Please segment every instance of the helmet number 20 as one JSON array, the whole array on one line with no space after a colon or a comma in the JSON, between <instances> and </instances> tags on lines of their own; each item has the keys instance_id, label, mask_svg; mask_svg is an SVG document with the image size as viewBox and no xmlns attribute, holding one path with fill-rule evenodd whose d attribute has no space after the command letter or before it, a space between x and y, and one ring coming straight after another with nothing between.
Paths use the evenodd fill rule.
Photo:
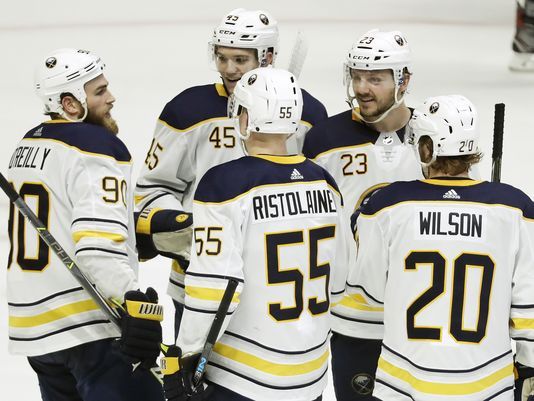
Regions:
<instances>
[{"instance_id":1,"label":"helmet number 20","mask_svg":"<svg viewBox=\"0 0 534 401\"><path fill-rule=\"evenodd\" d=\"M462 153L466 152L467 151L471 152L473 149L474 145L474 141L472 140L469 140L465 141L461 141L460 144L459 152Z\"/></svg>"}]
</instances>

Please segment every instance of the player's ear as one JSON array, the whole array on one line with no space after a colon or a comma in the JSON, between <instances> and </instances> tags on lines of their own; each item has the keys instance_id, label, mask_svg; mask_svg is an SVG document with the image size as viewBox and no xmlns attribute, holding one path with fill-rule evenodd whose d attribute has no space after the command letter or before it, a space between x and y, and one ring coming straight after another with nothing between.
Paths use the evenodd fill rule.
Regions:
<instances>
[{"instance_id":1,"label":"player's ear","mask_svg":"<svg viewBox=\"0 0 534 401\"><path fill-rule=\"evenodd\" d=\"M422 136L424 137L421 137L418 144L418 148L420 156L421 161L425 163L429 163L432 158L433 150L433 144L431 139L427 136Z\"/></svg>"},{"instance_id":2,"label":"player's ear","mask_svg":"<svg viewBox=\"0 0 534 401\"><path fill-rule=\"evenodd\" d=\"M69 116L78 117L83 111L82 105L80 103L74 96L69 93L61 96L61 105L64 112Z\"/></svg>"}]
</instances>

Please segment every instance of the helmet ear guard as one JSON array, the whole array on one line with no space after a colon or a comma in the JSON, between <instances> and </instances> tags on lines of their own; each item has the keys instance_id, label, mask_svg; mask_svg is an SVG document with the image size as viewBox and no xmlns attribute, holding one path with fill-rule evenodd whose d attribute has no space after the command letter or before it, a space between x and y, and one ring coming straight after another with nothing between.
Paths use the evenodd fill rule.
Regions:
<instances>
[{"instance_id":1,"label":"helmet ear guard","mask_svg":"<svg viewBox=\"0 0 534 401\"><path fill-rule=\"evenodd\" d=\"M86 83L101 75L104 71L105 65L100 57L88 51L70 48L65 48L53 51L39 64L35 72L35 84L36 94L40 97L44 104L45 108L45 113L57 113L68 119L61 105L61 95L68 93L75 97L82 105L85 110L85 115L79 120L83 120L87 114L86 100L87 96L84 87Z\"/></svg>"},{"instance_id":2,"label":"helmet ear guard","mask_svg":"<svg viewBox=\"0 0 534 401\"><path fill-rule=\"evenodd\" d=\"M294 75L285 70L270 67L255 69L244 74L236 86L233 93L230 97L228 105L228 117L234 119L235 128L243 140L247 140L252 132L267 134L294 134L298 129L301 116L303 103L301 90ZM246 109L248 117L247 127L240 127L239 117L244 109Z\"/></svg>"}]
</instances>

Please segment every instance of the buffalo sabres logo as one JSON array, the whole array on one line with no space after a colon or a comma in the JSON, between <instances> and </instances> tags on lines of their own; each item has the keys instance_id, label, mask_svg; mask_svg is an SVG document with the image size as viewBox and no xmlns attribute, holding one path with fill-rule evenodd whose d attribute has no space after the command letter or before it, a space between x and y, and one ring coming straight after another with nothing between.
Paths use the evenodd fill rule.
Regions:
<instances>
[{"instance_id":1,"label":"buffalo sabres logo","mask_svg":"<svg viewBox=\"0 0 534 401\"><path fill-rule=\"evenodd\" d=\"M248 80L248 84L250 85L254 84L255 81L256 83L257 77L257 76L258 75L254 74L250 76Z\"/></svg>"},{"instance_id":2,"label":"buffalo sabres logo","mask_svg":"<svg viewBox=\"0 0 534 401\"><path fill-rule=\"evenodd\" d=\"M267 16L264 14L260 14L259 18L260 20L264 25L268 25L269 24L269 20Z\"/></svg>"},{"instance_id":3,"label":"buffalo sabres logo","mask_svg":"<svg viewBox=\"0 0 534 401\"><path fill-rule=\"evenodd\" d=\"M432 114L437 112L439 108L439 103L437 102L435 102L430 105L429 112L432 113Z\"/></svg>"},{"instance_id":4,"label":"buffalo sabres logo","mask_svg":"<svg viewBox=\"0 0 534 401\"><path fill-rule=\"evenodd\" d=\"M394 37L399 46L403 46L405 44L405 40L399 35L395 35L395 37Z\"/></svg>"},{"instance_id":5,"label":"buffalo sabres logo","mask_svg":"<svg viewBox=\"0 0 534 401\"><path fill-rule=\"evenodd\" d=\"M353 388L358 394L363 395L371 395L374 388L374 378L370 375L365 373L361 373L354 376L351 383Z\"/></svg>"},{"instance_id":6,"label":"buffalo sabres logo","mask_svg":"<svg viewBox=\"0 0 534 401\"><path fill-rule=\"evenodd\" d=\"M55 67L57 63L57 59L54 57L49 57L45 62L46 67L51 69L51 68Z\"/></svg>"}]
</instances>

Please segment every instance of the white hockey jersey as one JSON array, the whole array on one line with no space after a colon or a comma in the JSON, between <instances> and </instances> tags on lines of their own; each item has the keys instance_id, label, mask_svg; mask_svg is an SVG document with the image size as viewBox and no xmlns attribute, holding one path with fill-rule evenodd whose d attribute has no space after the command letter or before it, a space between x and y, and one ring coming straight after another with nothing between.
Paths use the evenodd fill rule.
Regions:
<instances>
[{"instance_id":1,"label":"white hockey jersey","mask_svg":"<svg viewBox=\"0 0 534 401\"><path fill-rule=\"evenodd\" d=\"M514 383L511 338L516 340L518 361L527 366L534 366L534 205L528 196L515 188L504 184L446 178L395 183L375 193L363 208L358 219L359 250L356 268L350 271L346 289L353 301L361 305L359 319L384 327L383 348L378 364L374 395L383 400L443 401L448 400L512 400ZM359 337L367 337L363 327Z\"/></svg>"},{"instance_id":2,"label":"white hockey jersey","mask_svg":"<svg viewBox=\"0 0 534 401\"><path fill-rule=\"evenodd\" d=\"M137 260L133 222L133 192L130 186L131 158L126 146L113 134L101 127L90 124L55 120L46 122L29 131L19 143L9 162L8 180L80 268L106 297L121 300L126 291L137 288ZM8 229L11 245L8 263L7 282L7 295L9 314L9 352L32 356L44 354L105 338L115 337L120 334L59 259L39 237L34 229L11 204Z\"/></svg>"},{"instance_id":3,"label":"white hockey jersey","mask_svg":"<svg viewBox=\"0 0 534 401\"><path fill-rule=\"evenodd\" d=\"M422 178L421 167L409 145L404 145L404 128L396 132L378 133L363 123L349 110L334 116L316 126L307 134L304 145L303 154L325 168L333 177L339 186L345 203L343 220L346 224L350 223L351 216L365 198L374 190L394 181ZM333 307L333 330L344 335L354 337L358 326L367 324L357 319L359 304L355 303L347 296L342 301ZM349 246L350 254L349 263L354 263L356 259L356 243L350 238ZM380 327L377 332L367 330L368 338L381 338Z\"/></svg>"},{"instance_id":4,"label":"white hockey jersey","mask_svg":"<svg viewBox=\"0 0 534 401\"><path fill-rule=\"evenodd\" d=\"M191 211L193 197L200 178L212 167L243 156L244 154L239 137L235 132L232 121L227 118L228 96L222 83L189 88L177 96L166 105L157 122L154 137L138 180L135 193L136 210L140 211L148 207ZM324 106L303 89L303 114L298 133L288 140L288 151L296 153L300 151L305 133L315 124L327 117ZM174 299L183 302L183 272L177 262L173 262L168 291L169 295Z\"/></svg>"},{"instance_id":5,"label":"white hockey jersey","mask_svg":"<svg viewBox=\"0 0 534 401\"><path fill-rule=\"evenodd\" d=\"M248 156L213 168L202 178L196 192L193 208L195 251L186 274L185 308L177 343L186 352L197 352L202 349L210 326L229 278L237 278L239 284L218 342L215 346L207 370L207 379L253 400L313 400L319 397L326 385L329 354L330 306L343 293L346 279L347 241L339 218L342 202L335 182L325 170L301 156Z\"/></svg>"}]
</instances>

